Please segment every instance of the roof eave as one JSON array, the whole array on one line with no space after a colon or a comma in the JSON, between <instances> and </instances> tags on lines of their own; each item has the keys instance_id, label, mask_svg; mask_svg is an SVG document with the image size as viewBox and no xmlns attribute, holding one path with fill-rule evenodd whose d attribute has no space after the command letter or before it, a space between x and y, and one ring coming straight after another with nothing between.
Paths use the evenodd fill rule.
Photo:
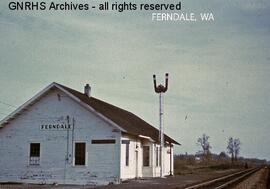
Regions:
<instances>
[{"instance_id":1,"label":"roof eave","mask_svg":"<svg viewBox=\"0 0 270 189\"><path fill-rule=\"evenodd\" d=\"M54 86L57 84L54 82L53 82L38 93L30 99L20 106L15 110L12 112L10 114L0 121L0 127L4 127L4 125L8 124L11 119L15 119L15 117L19 115L24 109L25 111L27 106L28 107L30 105L45 93Z\"/></svg>"},{"instance_id":2,"label":"roof eave","mask_svg":"<svg viewBox=\"0 0 270 189\"><path fill-rule=\"evenodd\" d=\"M61 90L68 94L70 97L76 101L81 105L91 112L93 113L107 122L111 125L115 127L121 131L123 132L127 132L127 131L111 120L104 116L100 113L98 112L89 105L83 102L78 98L62 87L58 84L57 83L57 87Z\"/></svg>"},{"instance_id":3,"label":"roof eave","mask_svg":"<svg viewBox=\"0 0 270 189\"><path fill-rule=\"evenodd\" d=\"M55 82L53 82L38 93L26 102L20 106L14 111L7 116L2 120L0 122L0 128L4 127L7 124L9 124L10 120L15 119L15 117L19 115L21 111L22 111L37 100L43 95L47 92L52 88L55 87L59 89L65 93L71 98L77 102L88 110L104 120L111 125L115 127L120 131L126 132L126 130L121 127L95 110L88 105L83 102L78 98L66 90L57 83Z\"/></svg>"}]
</instances>

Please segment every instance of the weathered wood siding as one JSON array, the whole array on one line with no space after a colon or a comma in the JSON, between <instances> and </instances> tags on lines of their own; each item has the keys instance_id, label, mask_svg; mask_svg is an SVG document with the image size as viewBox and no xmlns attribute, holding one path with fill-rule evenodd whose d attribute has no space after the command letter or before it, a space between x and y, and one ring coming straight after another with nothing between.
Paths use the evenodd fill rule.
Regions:
<instances>
[{"instance_id":1,"label":"weathered wood siding","mask_svg":"<svg viewBox=\"0 0 270 189\"><path fill-rule=\"evenodd\" d=\"M0 181L10 181L40 183L55 183L90 184L105 184L111 182L118 182L120 178L120 167L121 133L95 114L91 113L69 97L64 93L58 90L54 90L49 93L4 127L0 131ZM41 124L67 123L67 116L69 116L69 123L73 123L72 119L74 118L74 141L86 142L86 151L87 153L85 166L74 166L72 150L74 144L72 144L72 131L69 131L69 137L67 131L45 130L40 130ZM29 165L29 156L30 144L35 142L40 143L41 150L40 155L40 166ZM116 144L91 144L92 139L116 139Z\"/></svg>"}]
</instances>

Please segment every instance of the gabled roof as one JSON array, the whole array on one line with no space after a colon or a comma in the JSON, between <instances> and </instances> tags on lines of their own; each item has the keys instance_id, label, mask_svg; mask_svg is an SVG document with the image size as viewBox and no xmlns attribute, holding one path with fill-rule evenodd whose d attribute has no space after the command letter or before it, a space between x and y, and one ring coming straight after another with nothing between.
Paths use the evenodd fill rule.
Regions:
<instances>
[{"instance_id":1,"label":"gabled roof","mask_svg":"<svg viewBox=\"0 0 270 189\"><path fill-rule=\"evenodd\" d=\"M31 99L24 104L3 120L0 123L2 125L9 122L11 120L22 111L26 109L30 105L32 104L38 99L45 94L52 88L56 87L66 93L72 98L78 102L85 107L98 113L104 118L111 123L119 128L122 132L127 133L132 135L141 136L141 135L149 137L155 141L159 141L159 130L149 124L134 114L130 112L115 106L93 97L89 97L83 93L57 83L52 83L47 87ZM178 142L169 137L170 136L165 135L165 141L171 143L180 145Z\"/></svg>"}]
</instances>

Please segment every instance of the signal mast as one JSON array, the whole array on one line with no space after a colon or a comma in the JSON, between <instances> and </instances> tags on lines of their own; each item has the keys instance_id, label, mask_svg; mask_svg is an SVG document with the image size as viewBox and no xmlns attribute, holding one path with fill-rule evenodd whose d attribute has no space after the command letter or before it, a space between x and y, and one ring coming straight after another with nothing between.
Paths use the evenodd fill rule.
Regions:
<instances>
[{"instance_id":1,"label":"signal mast","mask_svg":"<svg viewBox=\"0 0 270 189\"><path fill-rule=\"evenodd\" d=\"M163 161L163 157L164 139L164 122L163 118L164 110L164 93L167 91L168 87L168 79L169 75L167 72L165 75L165 86L164 86L161 84L157 86L156 81L156 75L153 75L154 88L155 92L159 94L159 134L160 152L160 177L163 177L163 167L164 169Z\"/></svg>"}]
</instances>

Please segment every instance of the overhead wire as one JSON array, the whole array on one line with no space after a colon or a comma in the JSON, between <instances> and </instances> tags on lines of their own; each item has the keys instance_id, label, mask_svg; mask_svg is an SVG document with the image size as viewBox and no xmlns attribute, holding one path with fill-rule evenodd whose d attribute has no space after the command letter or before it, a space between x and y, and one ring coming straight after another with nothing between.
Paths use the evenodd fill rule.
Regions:
<instances>
[{"instance_id":1,"label":"overhead wire","mask_svg":"<svg viewBox=\"0 0 270 189\"><path fill-rule=\"evenodd\" d=\"M32 118L27 118L24 120L33 120L42 121L42 120L44 121L49 120L47 121L51 120L49 121L54 120L56 120L61 121L59 120L64 120L64 116L58 117L52 117L48 115L44 115L44 116L39 114L35 114L33 115L42 116L40 117L36 117L32 116ZM0 100L0 104L2 104L8 106L8 107L17 108L16 106L2 101L3 100ZM7 116L11 114L10 113L6 113L0 112L0 114ZM4 111L6 111L5 109Z\"/></svg>"},{"instance_id":2,"label":"overhead wire","mask_svg":"<svg viewBox=\"0 0 270 189\"><path fill-rule=\"evenodd\" d=\"M8 115L8 114L0 112L0 114L7 115Z\"/></svg>"},{"instance_id":3,"label":"overhead wire","mask_svg":"<svg viewBox=\"0 0 270 189\"><path fill-rule=\"evenodd\" d=\"M0 100L0 103L13 108L17 108L17 107L8 103L4 102Z\"/></svg>"}]
</instances>

